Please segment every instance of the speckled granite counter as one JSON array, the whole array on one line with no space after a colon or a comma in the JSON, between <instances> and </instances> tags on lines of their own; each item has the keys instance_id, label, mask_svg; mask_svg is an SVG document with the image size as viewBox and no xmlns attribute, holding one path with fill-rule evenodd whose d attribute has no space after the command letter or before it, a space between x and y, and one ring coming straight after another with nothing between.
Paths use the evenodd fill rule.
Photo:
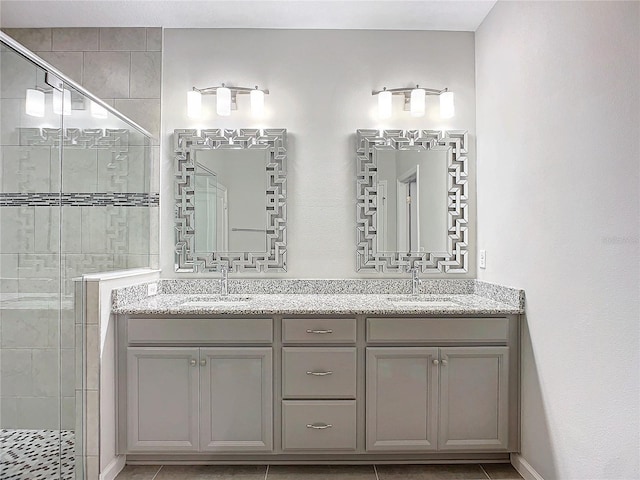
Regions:
<instances>
[{"instance_id":1,"label":"speckled granite counter","mask_svg":"<svg viewBox=\"0 0 640 480\"><path fill-rule=\"evenodd\" d=\"M247 288L241 282L261 282L236 280L236 284L230 284L230 300L211 304L194 304L189 302L207 302L218 297L217 282L209 280L160 281L158 295L146 296L146 284L134 289L115 291L113 302L113 313L150 315L163 314L181 315L198 314L271 315L275 314L296 315L357 315L413 315L418 314L439 315L498 315L522 313L524 308L524 291L470 280L432 282L416 297L407 294L404 280L345 281L307 280L302 281L288 280L276 281L293 283L290 289L281 283L275 286L273 281L269 281L275 293L265 294L264 288ZM376 282L363 289L361 282ZM366 293L362 290L375 291L375 295ZM296 282L306 282L303 289ZM246 301L232 301L242 296ZM282 293L283 289L297 293ZM175 282L184 282L180 286ZM326 282L335 282L334 286Z\"/></svg>"}]
</instances>

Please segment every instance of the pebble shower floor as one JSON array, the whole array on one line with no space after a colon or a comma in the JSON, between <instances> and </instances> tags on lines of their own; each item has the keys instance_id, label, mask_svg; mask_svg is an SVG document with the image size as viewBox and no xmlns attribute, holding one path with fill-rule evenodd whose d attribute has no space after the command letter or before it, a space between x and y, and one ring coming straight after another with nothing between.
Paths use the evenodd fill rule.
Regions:
<instances>
[{"instance_id":1,"label":"pebble shower floor","mask_svg":"<svg viewBox=\"0 0 640 480\"><path fill-rule=\"evenodd\" d=\"M75 436L73 431L65 430L17 430L1 429L0 434L0 480L73 480L75 469Z\"/></svg>"}]
</instances>

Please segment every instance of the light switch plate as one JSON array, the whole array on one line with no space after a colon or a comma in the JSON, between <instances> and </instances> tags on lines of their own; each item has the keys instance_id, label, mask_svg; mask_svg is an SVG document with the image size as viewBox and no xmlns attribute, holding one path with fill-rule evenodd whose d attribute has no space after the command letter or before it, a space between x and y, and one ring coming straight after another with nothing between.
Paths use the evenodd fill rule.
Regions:
<instances>
[{"instance_id":1,"label":"light switch plate","mask_svg":"<svg viewBox=\"0 0 640 480\"><path fill-rule=\"evenodd\" d=\"M480 250L479 253L479 267L483 269L487 268L486 267L486 250Z\"/></svg>"}]
</instances>

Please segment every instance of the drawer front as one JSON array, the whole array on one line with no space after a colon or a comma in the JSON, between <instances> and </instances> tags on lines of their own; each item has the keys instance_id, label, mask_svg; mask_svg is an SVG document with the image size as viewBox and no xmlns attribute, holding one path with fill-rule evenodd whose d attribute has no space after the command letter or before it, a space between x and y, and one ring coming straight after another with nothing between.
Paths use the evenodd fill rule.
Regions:
<instances>
[{"instance_id":1,"label":"drawer front","mask_svg":"<svg viewBox=\"0 0 640 480\"><path fill-rule=\"evenodd\" d=\"M284 347L283 352L283 398L356 398L356 349L352 347L317 348L307 347Z\"/></svg>"},{"instance_id":2,"label":"drawer front","mask_svg":"<svg viewBox=\"0 0 640 480\"><path fill-rule=\"evenodd\" d=\"M367 341L383 343L414 342L435 342L439 343L466 342L470 343L479 342L485 342L506 343L508 336L509 327L507 318L367 318Z\"/></svg>"},{"instance_id":3,"label":"drawer front","mask_svg":"<svg viewBox=\"0 0 640 480\"><path fill-rule=\"evenodd\" d=\"M282 338L284 343L355 343L356 337L356 323L355 318L332 319L328 318L306 319L284 318L282 321Z\"/></svg>"},{"instance_id":4,"label":"drawer front","mask_svg":"<svg viewBox=\"0 0 640 480\"><path fill-rule=\"evenodd\" d=\"M128 318L128 343L160 344L167 343L177 344L186 343L208 344L217 343L271 343L273 338L271 318L161 318L154 319L141 318Z\"/></svg>"},{"instance_id":5,"label":"drawer front","mask_svg":"<svg viewBox=\"0 0 640 480\"><path fill-rule=\"evenodd\" d=\"M326 401L290 401L284 400L282 414L283 423L282 436L283 450L287 451L298 450L356 450L356 400Z\"/></svg>"}]
</instances>

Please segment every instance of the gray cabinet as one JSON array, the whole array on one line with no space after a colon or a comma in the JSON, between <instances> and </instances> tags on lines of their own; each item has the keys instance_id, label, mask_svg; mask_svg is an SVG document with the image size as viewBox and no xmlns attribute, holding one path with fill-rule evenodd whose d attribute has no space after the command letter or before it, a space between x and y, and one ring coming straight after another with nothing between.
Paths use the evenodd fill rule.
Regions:
<instances>
[{"instance_id":1,"label":"gray cabinet","mask_svg":"<svg viewBox=\"0 0 640 480\"><path fill-rule=\"evenodd\" d=\"M273 443L272 398L272 351L271 347L197 348L128 347L127 352L127 443L129 452L159 452L163 451L186 452L211 451L232 452L271 451Z\"/></svg>"},{"instance_id":2,"label":"gray cabinet","mask_svg":"<svg viewBox=\"0 0 640 480\"><path fill-rule=\"evenodd\" d=\"M367 348L367 450L421 451L442 450L503 450L508 448L509 419L509 374L508 347L371 347Z\"/></svg>"}]
</instances>

